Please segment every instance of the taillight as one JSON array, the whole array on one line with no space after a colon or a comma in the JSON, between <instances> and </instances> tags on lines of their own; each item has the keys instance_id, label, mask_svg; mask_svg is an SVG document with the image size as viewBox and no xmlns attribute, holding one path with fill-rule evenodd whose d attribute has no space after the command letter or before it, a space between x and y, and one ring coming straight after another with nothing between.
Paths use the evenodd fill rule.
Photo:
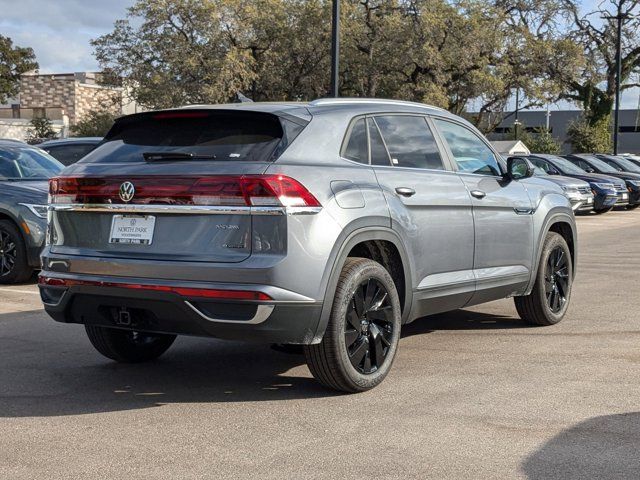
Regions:
<instances>
[{"instance_id":1,"label":"taillight","mask_svg":"<svg viewBox=\"0 0 640 480\"><path fill-rule=\"evenodd\" d=\"M175 177L156 176L150 177L112 177L92 178L57 177L50 180L50 203L57 204L158 204L214 206L300 206L317 207L321 206L317 199L297 180L283 175L247 175L243 176ZM121 187L126 181L134 185L133 195L127 202L120 194Z\"/></svg>"}]
</instances>

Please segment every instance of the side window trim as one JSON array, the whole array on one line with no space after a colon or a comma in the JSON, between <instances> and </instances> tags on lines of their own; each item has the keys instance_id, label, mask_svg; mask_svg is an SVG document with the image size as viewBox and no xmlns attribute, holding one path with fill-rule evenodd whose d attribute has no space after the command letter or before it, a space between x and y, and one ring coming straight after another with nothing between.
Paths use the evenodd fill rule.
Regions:
<instances>
[{"instance_id":1,"label":"side window trim","mask_svg":"<svg viewBox=\"0 0 640 480\"><path fill-rule=\"evenodd\" d=\"M442 133L433 120L433 118L437 118L438 120L451 123L457 125L466 129L474 135L493 153L497 163L504 174L505 170L504 160L501 155L494 149L492 145L472 130L462 123L448 117L434 116L431 119L435 128L434 132L438 137L444 146L446 154L452 166L454 171L461 174L479 176L491 178L502 178L502 176L489 175L460 171L456 162L455 157L452 152Z\"/></svg>"},{"instance_id":2,"label":"side window trim","mask_svg":"<svg viewBox=\"0 0 640 480\"><path fill-rule=\"evenodd\" d=\"M375 165L381 167L395 167L392 162L392 158L385 139L376 120L375 115L371 115L366 118L371 119L375 126L384 147L389 161L389 165ZM371 138L369 135L369 159L371 165ZM369 122L367 120L367 127L369 126Z\"/></svg>"}]
</instances>

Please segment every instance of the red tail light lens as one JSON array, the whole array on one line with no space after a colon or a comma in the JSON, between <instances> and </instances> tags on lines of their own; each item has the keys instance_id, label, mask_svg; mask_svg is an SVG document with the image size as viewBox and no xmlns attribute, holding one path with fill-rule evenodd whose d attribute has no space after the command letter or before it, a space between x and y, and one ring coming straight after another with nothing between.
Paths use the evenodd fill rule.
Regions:
<instances>
[{"instance_id":1,"label":"red tail light lens","mask_svg":"<svg viewBox=\"0 0 640 480\"><path fill-rule=\"evenodd\" d=\"M163 292L176 294L184 297L235 300L269 301L273 299L263 292L242 290L231 290L209 289L190 288L159 285L148 285L108 282L76 280L46 277L40 276L38 282L41 286L56 287L63 287L84 286L107 287L126 288L124 289Z\"/></svg>"},{"instance_id":2,"label":"red tail light lens","mask_svg":"<svg viewBox=\"0 0 640 480\"><path fill-rule=\"evenodd\" d=\"M294 179L283 175L247 175L242 176L174 177L157 176L149 177L115 177L87 178L58 177L50 180L50 203L61 204L151 204L226 206L300 206L317 207L321 206L317 199L300 183ZM120 186L126 182L130 182L134 185L135 193L129 202L125 202L120 195Z\"/></svg>"}]
</instances>

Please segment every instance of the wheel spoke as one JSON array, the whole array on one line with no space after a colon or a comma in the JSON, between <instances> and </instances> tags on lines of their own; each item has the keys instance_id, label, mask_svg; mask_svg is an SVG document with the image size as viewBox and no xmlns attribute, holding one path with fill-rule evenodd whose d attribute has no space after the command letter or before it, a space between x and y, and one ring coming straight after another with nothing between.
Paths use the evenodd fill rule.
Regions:
<instances>
[{"instance_id":1,"label":"wheel spoke","mask_svg":"<svg viewBox=\"0 0 640 480\"><path fill-rule=\"evenodd\" d=\"M362 317L365 311L364 306L364 298L363 289L359 286L356 290L353 297L355 310L358 317Z\"/></svg>"},{"instance_id":2,"label":"wheel spoke","mask_svg":"<svg viewBox=\"0 0 640 480\"><path fill-rule=\"evenodd\" d=\"M373 352L373 356L374 364L377 367L381 366L384 361L385 354L384 349L382 332L380 330L375 324L371 324L370 329L372 339L371 344Z\"/></svg>"},{"instance_id":3,"label":"wheel spoke","mask_svg":"<svg viewBox=\"0 0 640 480\"><path fill-rule=\"evenodd\" d=\"M371 321L387 323L392 323L393 317L392 308L391 306L387 306L368 312L366 317Z\"/></svg>"},{"instance_id":4,"label":"wheel spoke","mask_svg":"<svg viewBox=\"0 0 640 480\"><path fill-rule=\"evenodd\" d=\"M367 349L365 355L363 369L365 373L371 373L372 371L371 353L370 349Z\"/></svg>"},{"instance_id":5,"label":"wheel spoke","mask_svg":"<svg viewBox=\"0 0 640 480\"><path fill-rule=\"evenodd\" d=\"M559 249L556 251L558 252L556 255L556 261L554 266L557 268L560 267L564 259L564 251Z\"/></svg>"},{"instance_id":6,"label":"wheel spoke","mask_svg":"<svg viewBox=\"0 0 640 480\"><path fill-rule=\"evenodd\" d=\"M358 331L359 331L361 326L360 323L360 318L357 313L355 307L352 307L348 313L347 314L347 321L349 326Z\"/></svg>"},{"instance_id":7,"label":"wheel spoke","mask_svg":"<svg viewBox=\"0 0 640 480\"><path fill-rule=\"evenodd\" d=\"M359 369L362 361L369 349L368 341L363 337L356 345L353 350L349 354L349 358L352 364L355 368Z\"/></svg>"},{"instance_id":8,"label":"wheel spoke","mask_svg":"<svg viewBox=\"0 0 640 480\"><path fill-rule=\"evenodd\" d=\"M345 344L348 348L352 346L358 338L360 336L360 332L357 330L348 330L346 331L345 332Z\"/></svg>"},{"instance_id":9,"label":"wheel spoke","mask_svg":"<svg viewBox=\"0 0 640 480\"><path fill-rule=\"evenodd\" d=\"M367 282L364 300L364 313L368 312L372 308L373 304L374 297L376 296L377 291L379 291L379 287L377 286L377 282L370 279Z\"/></svg>"}]
</instances>

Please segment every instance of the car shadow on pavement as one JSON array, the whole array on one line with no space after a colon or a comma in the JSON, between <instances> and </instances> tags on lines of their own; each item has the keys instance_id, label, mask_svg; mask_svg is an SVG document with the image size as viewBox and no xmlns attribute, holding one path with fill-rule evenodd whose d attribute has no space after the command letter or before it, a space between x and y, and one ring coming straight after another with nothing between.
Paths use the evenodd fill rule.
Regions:
<instances>
[{"instance_id":1,"label":"car shadow on pavement","mask_svg":"<svg viewBox=\"0 0 640 480\"><path fill-rule=\"evenodd\" d=\"M617 479L640 479L640 412L629 413L596 417L580 423L564 431L546 443L523 462L522 470L530 480Z\"/></svg>"},{"instance_id":2,"label":"car shadow on pavement","mask_svg":"<svg viewBox=\"0 0 640 480\"><path fill-rule=\"evenodd\" d=\"M434 315L422 318L402 327L402 337L406 337L428 333L443 330L477 330L529 328L535 328L516 317L463 310L455 310L453 311Z\"/></svg>"},{"instance_id":3,"label":"car shadow on pavement","mask_svg":"<svg viewBox=\"0 0 640 480\"><path fill-rule=\"evenodd\" d=\"M280 401L336 396L341 394L321 387L308 373L303 355L272 350L269 346L180 336L167 353L155 362L140 364L118 364L102 357L91 346L81 325L64 325L53 322L40 310L0 315L0 417L48 416L73 415L157 407L163 404ZM524 327L522 323L510 318L460 310L419 320L403 328L403 336L426 334L438 329L475 329Z\"/></svg>"}]
</instances>

